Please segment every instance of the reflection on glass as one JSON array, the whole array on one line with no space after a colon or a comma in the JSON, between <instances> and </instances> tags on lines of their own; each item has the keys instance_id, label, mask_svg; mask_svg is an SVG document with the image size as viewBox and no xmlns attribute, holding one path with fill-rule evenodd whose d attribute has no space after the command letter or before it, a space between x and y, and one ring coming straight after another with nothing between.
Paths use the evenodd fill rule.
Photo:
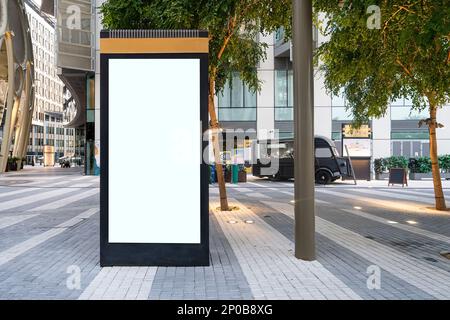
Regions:
<instances>
[{"instance_id":1,"label":"reflection on glass","mask_svg":"<svg viewBox=\"0 0 450 320\"><path fill-rule=\"evenodd\" d=\"M332 106L335 107L341 107L346 106L346 102L345 95L343 91L344 90L341 90L339 95L335 96L332 96Z\"/></svg>"},{"instance_id":2,"label":"reflection on glass","mask_svg":"<svg viewBox=\"0 0 450 320\"><path fill-rule=\"evenodd\" d=\"M246 85L244 85L244 107L247 108L256 108L257 106L257 104L256 93L248 89Z\"/></svg>"},{"instance_id":3,"label":"reflection on glass","mask_svg":"<svg viewBox=\"0 0 450 320\"><path fill-rule=\"evenodd\" d=\"M219 117L220 121L256 121L256 108L219 108Z\"/></svg>"},{"instance_id":4,"label":"reflection on glass","mask_svg":"<svg viewBox=\"0 0 450 320\"><path fill-rule=\"evenodd\" d=\"M275 108L275 121L293 121L293 108Z\"/></svg>"},{"instance_id":5,"label":"reflection on glass","mask_svg":"<svg viewBox=\"0 0 450 320\"><path fill-rule=\"evenodd\" d=\"M234 73L236 74L233 74L231 90L231 107L234 108L239 108L243 107L243 85L241 80L238 74Z\"/></svg>"},{"instance_id":6,"label":"reflection on glass","mask_svg":"<svg viewBox=\"0 0 450 320\"><path fill-rule=\"evenodd\" d=\"M350 110L346 110L346 107L333 107L332 110L332 120L342 120L340 121L348 120L352 120L353 118L353 117Z\"/></svg>"},{"instance_id":7,"label":"reflection on glass","mask_svg":"<svg viewBox=\"0 0 450 320\"><path fill-rule=\"evenodd\" d=\"M412 99L408 98L405 98L405 106L412 106L413 104L413 103Z\"/></svg>"},{"instance_id":8,"label":"reflection on glass","mask_svg":"<svg viewBox=\"0 0 450 320\"><path fill-rule=\"evenodd\" d=\"M218 105L219 111L218 113L219 121L256 121L256 113L257 101L256 92L252 92L243 82L240 78L238 73L234 73L230 82L226 83L223 91L218 93Z\"/></svg>"},{"instance_id":9,"label":"reflection on glass","mask_svg":"<svg viewBox=\"0 0 450 320\"><path fill-rule=\"evenodd\" d=\"M294 105L293 96L293 70L289 70L288 73L288 107L292 107Z\"/></svg>"},{"instance_id":10,"label":"reflection on glass","mask_svg":"<svg viewBox=\"0 0 450 320\"><path fill-rule=\"evenodd\" d=\"M293 141L291 142L287 142L275 144L271 144L267 145L268 154L270 154L272 158L287 159L292 159L294 156L294 150Z\"/></svg>"},{"instance_id":11,"label":"reflection on glass","mask_svg":"<svg viewBox=\"0 0 450 320\"><path fill-rule=\"evenodd\" d=\"M287 107L288 105L288 86L287 71L285 70L276 70L275 73L275 107Z\"/></svg>"},{"instance_id":12,"label":"reflection on glass","mask_svg":"<svg viewBox=\"0 0 450 320\"><path fill-rule=\"evenodd\" d=\"M218 93L218 107L221 108L230 108L230 89L228 85L223 89L223 91Z\"/></svg>"},{"instance_id":13,"label":"reflection on glass","mask_svg":"<svg viewBox=\"0 0 450 320\"><path fill-rule=\"evenodd\" d=\"M429 136L427 131L418 131L414 132L392 132L391 135L391 139L396 140L408 140L412 139L417 140L425 140L429 139Z\"/></svg>"},{"instance_id":14,"label":"reflection on glass","mask_svg":"<svg viewBox=\"0 0 450 320\"><path fill-rule=\"evenodd\" d=\"M412 107L392 107L391 110L391 120L418 120L427 118L428 116L427 110L420 111L412 109L410 108Z\"/></svg>"},{"instance_id":15,"label":"reflection on glass","mask_svg":"<svg viewBox=\"0 0 450 320\"><path fill-rule=\"evenodd\" d=\"M275 121L293 121L293 70L276 70L275 73Z\"/></svg>"},{"instance_id":16,"label":"reflection on glass","mask_svg":"<svg viewBox=\"0 0 450 320\"><path fill-rule=\"evenodd\" d=\"M392 102L391 103L392 106L403 106L404 104L404 100L403 98L399 98Z\"/></svg>"}]
</instances>

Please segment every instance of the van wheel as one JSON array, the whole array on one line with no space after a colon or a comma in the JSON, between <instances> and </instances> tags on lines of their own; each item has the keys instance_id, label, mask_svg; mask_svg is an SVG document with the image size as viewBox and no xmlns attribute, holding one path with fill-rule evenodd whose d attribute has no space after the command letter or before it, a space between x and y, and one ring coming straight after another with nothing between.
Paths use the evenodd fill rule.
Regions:
<instances>
[{"instance_id":1,"label":"van wheel","mask_svg":"<svg viewBox=\"0 0 450 320\"><path fill-rule=\"evenodd\" d=\"M282 179L279 173L275 173L277 174L271 176L269 179L272 181L281 181Z\"/></svg>"},{"instance_id":2,"label":"van wheel","mask_svg":"<svg viewBox=\"0 0 450 320\"><path fill-rule=\"evenodd\" d=\"M323 170L320 170L316 173L315 178L317 184L325 185L330 183L332 179L332 178L331 174L327 171Z\"/></svg>"}]
</instances>

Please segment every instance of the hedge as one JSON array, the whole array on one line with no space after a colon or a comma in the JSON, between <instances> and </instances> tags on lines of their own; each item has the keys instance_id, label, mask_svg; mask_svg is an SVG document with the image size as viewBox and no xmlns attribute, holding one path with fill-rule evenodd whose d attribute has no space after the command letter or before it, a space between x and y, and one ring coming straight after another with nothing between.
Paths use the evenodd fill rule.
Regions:
<instances>
[{"instance_id":1,"label":"hedge","mask_svg":"<svg viewBox=\"0 0 450 320\"><path fill-rule=\"evenodd\" d=\"M403 156L394 156L387 158L378 158L374 160L374 165L375 173L380 174L388 171L392 168L409 168L410 171L414 173L427 173L431 172L431 161L429 157L410 158L409 160ZM450 155L443 155L439 157L439 165L442 172L450 172Z\"/></svg>"}]
</instances>

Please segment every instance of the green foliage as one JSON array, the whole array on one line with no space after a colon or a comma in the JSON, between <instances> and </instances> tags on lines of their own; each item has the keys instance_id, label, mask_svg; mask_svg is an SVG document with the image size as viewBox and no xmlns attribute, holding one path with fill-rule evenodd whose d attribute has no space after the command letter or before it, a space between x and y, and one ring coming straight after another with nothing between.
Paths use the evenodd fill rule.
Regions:
<instances>
[{"instance_id":1,"label":"green foliage","mask_svg":"<svg viewBox=\"0 0 450 320\"><path fill-rule=\"evenodd\" d=\"M379 158L374 160L374 169L376 174L381 174L387 171L387 163L386 159L382 158Z\"/></svg>"},{"instance_id":2,"label":"green foliage","mask_svg":"<svg viewBox=\"0 0 450 320\"><path fill-rule=\"evenodd\" d=\"M433 107L439 107L449 101L450 91L450 7L447 1L438 0L428 1L405 0L385 1L378 0L344 1L314 0L316 12L324 12L328 20L322 27L323 33L329 37L329 41L321 45L317 52L317 57L323 61L321 68L325 78L325 87L336 96L343 90L349 102L348 107L353 114L357 125L366 122L373 117L377 118L384 116L390 102L402 97L410 97L416 109L422 110L427 107L426 101ZM368 29L367 24L368 17L367 8L371 5L378 5L381 9L381 29Z\"/></svg>"},{"instance_id":3,"label":"green foliage","mask_svg":"<svg viewBox=\"0 0 450 320\"><path fill-rule=\"evenodd\" d=\"M420 157L416 158L410 159L409 168L412 173L430 173L432 170L430 157Z\"/></svg>"},{"instance_id":4,"label":"green foliage","mask_svg":"<svg viewBox=\"0 0 450 320\"><path fill-rule=\"evenodd\" d=\"M391 169L394 168L404 168L404 169L408 168L408 159L402 156L391 156L393 157L383 158L379 158L374 160L374 167L375 173L379 174L387 172Z\"/></svg>"},{"instance_id":5,"label":"green foliage","mask_svg":"<svg viewBox=\"0 0 450 320\"><path fill-rule=\"evenodd\" d=\"M439 166L442 170L444 172L450 172L450 155L441 155L443 156L439 156Z\"/></svg>"},{"instance_id":6,"label":"green foliage","mask_svg":"<svg viewBox=\"0 0 450 320\"><path fill-rule=\"evenodd\" d=\"M290 35L291 0L146 0L109 0L102 4L103 24L107 29L193 29L208 30L210 37L209 71L211 79L215 81L216 91L221 91L231 76L233 71L239 72L242 79L252 91L260 90L260 82L257 76L256 65L262 60L266 58L265 50L267 45L258 41L259 33L267 34L276 30L280 27L284 27ZM222 55L222 49L227 38L230 38Z\"/></svg>"},{"instance_id":7,"label":"green foliage","mask_svg":"<svg viewBox=\"0 0 450 320\"><path fill-rule=\"evenodd\" d=\"M21 158L15 157L9 157L7 161L9 163L17 163L20 159Z\"/></svg>"},{"instance_id":8,"label":"green foliage","mask_svg":"<svg viewBox=\"0 0 450 320\"><path fill-rule=\"evenodd\" d=\"M387 169L398 168L404 168L404 169L408 168L408 159L403 156L393 156L386 159L386 167Z\"/></svg>"}]
</instances>

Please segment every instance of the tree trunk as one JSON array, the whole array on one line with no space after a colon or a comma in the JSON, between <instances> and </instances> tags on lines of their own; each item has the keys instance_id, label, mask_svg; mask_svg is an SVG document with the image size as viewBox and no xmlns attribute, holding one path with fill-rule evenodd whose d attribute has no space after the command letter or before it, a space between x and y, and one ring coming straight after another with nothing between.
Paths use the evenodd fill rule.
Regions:
<instances>
[{"instance_id":1,"label":"tree trunk","mask_svg":"<svg viewBox=\"0 0 450 320\"><path fill-rule=\"evenodd\" d=\"M437 111L437 107L432 98L429 98L430 108L429 138L430 142L430 156L432 167L433 182L435 195L435 205L437 210L446 210L446 205L442 187L441 177L440 172L438 159L437 144L436 130L437 126L436 115Z\"/></svg>"},{"instance_id":2,"label":"tree trunk","mask_svg":"<svg viewBox=\"0 0 450 320\"><path fill-rule=\"evenodd\" d=\"M214 80L210 78L209 89L209 99L208 108L210 116L212 133L213 152L214 154L216 167L217 177L219 188L220 201L221 211L230 211L228 203L227 195L222 165L222 161L220 156L219 135L219 125L216 114L214 102L215 91L214 86Z\"/></svg>"}]
</instances>

